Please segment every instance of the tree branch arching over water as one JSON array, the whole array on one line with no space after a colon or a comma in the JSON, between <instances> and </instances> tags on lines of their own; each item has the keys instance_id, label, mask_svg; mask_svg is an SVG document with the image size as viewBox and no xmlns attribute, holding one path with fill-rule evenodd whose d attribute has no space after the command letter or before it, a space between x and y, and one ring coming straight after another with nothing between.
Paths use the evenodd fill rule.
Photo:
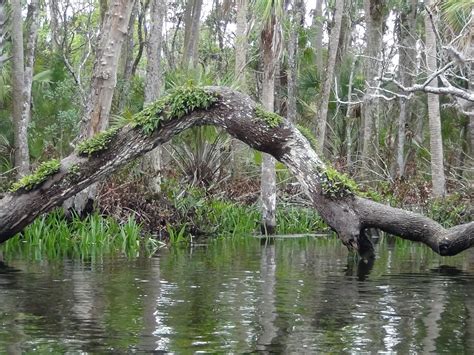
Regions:
<instances>
[{"instance_id":1,"label":"tree branch arching over water","mask_svg":"<svg viewBox=\"0 0 474 355\"><path fill-rule=\"evenodd\" d=\"M230 134L254 148L272 155L287 166L301 184L315 208L326 222L338 235L343 243L366 257L373 255L373 247L365 232L367 228L377 228L402 238L423 243L441 255L454 255L474 245L474 222L446 229L436 222L421 215L375 202L357 195L352 182L338 175L320 159L305 136L296 126L277 115L266 112L247 96L231 89L223 87L207 87L203 89L188 87L179 89L148 107L134 117L131 122L121 128L107 131L78 146L77 150L57 164L51 164L52 169L43 168L41 177L33 176L17 183L15 189L0 200L0 243L8 240L42 214L49 211L88 186L110 174L126 163L168 141L175 135L193 126L210 124L222 127Z\"/></svg>"}]
</instances>

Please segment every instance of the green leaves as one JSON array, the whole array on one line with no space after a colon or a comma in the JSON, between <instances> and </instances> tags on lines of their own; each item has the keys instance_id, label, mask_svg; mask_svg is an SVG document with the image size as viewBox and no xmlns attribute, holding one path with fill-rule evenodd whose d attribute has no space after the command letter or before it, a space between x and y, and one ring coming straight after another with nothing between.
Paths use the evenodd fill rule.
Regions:
<instances>
[{"instance_id":1,"label":"green leaves","mask_svg":"<svg viewBox=\"0 0 474 355\"><path fill-rule=\"evenodd\" d=\"M178 119L191 112L198 109L207 109L218 100L215 94L206 92L203 88L197 87L191 84L188 84L172 90L169 94L158 100L154 103L148 106L142 111L135 115L132 119L132 127L141 127L145 134L150 135L153 131L159 127L160 122L173 119Z\"/></svg>"},{"instance_id":2,"label":"green leaves","mask_svg":"<svg viewBox=\"0 0 474 355\"><path fill-rule=\"evenodd\" d=\"M102 132L100 132L91 138L84 141L78 144L77 151L80 155L91 155L100 151L105 150L112 139L117 133L119 129L117 128L113 128Z\"/></svg>"},{"instance_id":3,"label":"green leaves","mask_svg":"<svg viewBox=\"0 0 474 355\"><path fill-rule=\"evenodd\" d=\"M271 128L275 128L279 126L283 121L283 118L277 114L272 112L266 111L262 106L258 105L255 108L255 114L257 118L263 121Z\"/></svg>"},{"instance_id":4,"label":"green leaves","mask_svg":"<svg viewBox=\"0 0 474 355\"><path fill-rule=\"evenodd\" d=\"M12 184L9 190L11 192L15 192L21 189L27 191L29 191L36 187L42 183L50 176L54 174L60 170L60 160L54 159L49 161L41 163L36 170L32 174L25 176L18 181Z\"/></svg>"}]
</instances>

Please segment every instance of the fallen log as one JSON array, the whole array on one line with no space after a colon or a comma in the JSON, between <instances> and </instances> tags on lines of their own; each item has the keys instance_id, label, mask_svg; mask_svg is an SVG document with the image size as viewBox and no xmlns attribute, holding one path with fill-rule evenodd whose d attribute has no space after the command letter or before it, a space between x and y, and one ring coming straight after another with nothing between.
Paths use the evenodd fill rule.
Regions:
<instances>
[{"instance_id":1,"label":"fallen log","mask_svg":"<svg viewBox=\"0 0 474 355\"><path fill-rule=\"evenodd\" d=\"M224 87L197 88L189 86L175 91L145 109L122 127L106 131L79 145L75 152L62 160L44 164L37 173L13 185L12 189L0 201L0 242L4 242L21 231L37 217L60 205L63 201L113 172L125 164L171 139L175 135L190 127L200 125L214 125L222 127L231 135L256 149L270 154L286 165L298 180L311 200L314 207L329 226L334 230L345 245L356 250L364 257L373 256L373 247L366 233L368 228L376 228L402 238L423 243L440 255L454 255L474 245L474 222L446 229L436 222L422 215L378 203L357 195L354 183L343 176L339 176L320 159L303 133L290 122L275 114L266 112L246 95Z\"/></svg>"}]
</instances>

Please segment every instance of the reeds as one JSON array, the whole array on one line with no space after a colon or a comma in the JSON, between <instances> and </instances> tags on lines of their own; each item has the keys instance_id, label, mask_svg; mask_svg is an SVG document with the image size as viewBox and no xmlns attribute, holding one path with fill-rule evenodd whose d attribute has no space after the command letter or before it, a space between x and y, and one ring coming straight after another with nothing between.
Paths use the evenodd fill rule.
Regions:
<instances>
[{"instance_id":1,"label":"reeds","mask_svg":"<svg viewBox=\"0 0 474 355\"><path fill-rule=\"evenodd\" d=\"M94 260L105 255L123 255L131 257L144 253L151 256L163 243L142 235L140 226L132 217L122 224L109 217L104 217L95 212L83 220L77 219L68 222L59 210L37 219L20 234L4 243L1 247L4 256L18 256L38 260L45 258L50 259L58 259L68 257Z\"/></svg>"}]
</instances>

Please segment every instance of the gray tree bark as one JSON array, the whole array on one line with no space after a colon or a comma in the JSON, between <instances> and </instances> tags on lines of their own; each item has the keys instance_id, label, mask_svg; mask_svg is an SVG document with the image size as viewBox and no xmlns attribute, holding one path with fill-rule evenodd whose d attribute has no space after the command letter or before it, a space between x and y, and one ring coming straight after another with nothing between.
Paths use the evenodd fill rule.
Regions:
<instances>
[{"instance_id":1,"label":"gray tree bark","mask_svg":"<svg viewBox=\"0 0 474 355\"><path fill-rule=\"evenodd\" d=\"M363 172L367 174L370 170L370 161L373 157L374 147L378 145L374 138L374 132L373 127L376 119L379 103L375 96L378 91L372 88L377 86L375 78L379 73L381 57L381 50L383 33L384 11L384 0L364 0L364 10L366 22L366 34L367 42L366 55L367 57L365 69L365 78L368 84L364 98L364 102L362 115L363 119L363 137L361 157Z\"/></svg>"},{"instance_id":2,"label":"gray tree bark","mask_svg":"<svg viewBox=\"0 0 474 355\"><path fill-rule=\"evenodd\" d=\"M280 54L281 48L281 25L278 18L273 13L265 24L261 32L261 49L263 53L263 71L262 94L262 103L265 109L270 112L274 112L275 71ZM262 231L269 234L275 233L276 227L276 182L275 159L270 155L262 153L261 195L262 211Z\"/></svg>"},{"instance_id":3,"label":"gray tree bark","mask_svg":"<svg viewBox=\"0 0 474 355\"><path fill-rule=\"evenodd\" d=\"M23 24L21 4L19 0L11 0L11 29L12 51L12 89L14 136L14 145L15 151L14 156L14 160L17 176L20 177L29 173L29 160L28 137L28 132L29 116L27 115L29 111L29 102L26 102L24 87L25 83L24 62L23 33Z\"/></svg>"},{"instance_id":4,"label":"gray tree bark","mask_svg":"<svg viewBox=\"0 0 474 355\"><path fill-rule=\"evenodd\" d=\"M152 0L150 7L150 30L147 45L147 62L145 84L145 105L152 103L160 96L163 90L162 66L161 62L163 25L166 11L166 4L165 0ZM143 161L144 169L148 177L147 179L150 189L155 192L159 192L161 188L161 148L159 146L145 156Z\"/></svg>"},{"instance_id":5,"label":"gray tree bark","mask_svg":"<svg viewBox=\"0 0 474 355\"><path fill-rule=\"evenodd\" d=\"M8 60L9 56L7 52L8 32L7 28L8 18L6 8L6 0L0 0L0 71L3 66Z\"/></svg>"},{"instance_id":6,"label":"gray tree bark","mask_svg":"<svg viewBox=\"0 0 474 355\"><path fill-rule=\"evenodd\" d=\"M283 120L278 127L271 127L263 120L256 115L256 104L247 96L224 87L209 87L204 89L217 95L218 99L208 110L198 109L190 111L180 118L176 118L165 121L150 135L144 135L140 127L133 128L127 124L117 132L104 150L90 156L81 156L74 153L60 161L60 170L32 189L6 194L0 201L0 242L8 240L39 216L59 205L66 199L115 171L125 164L169 140L175 135L192 126L210 124L222 127L230 134L248 144L255 149L271 154L287 166L290 172L295 175L314 206L321 216L338 235L344 244L366 256L374 252L366 234L367 228L377 228L402 238L423 243L441 255L454 255L474 245L474 221L447 229L427 217L378 203L350 194L332 197L324 192L326 164L319 158L307 140L291 122Z\"/></svg>"},{"instance_id":7,"label":"gray tree bark","mask_svg":"<svg viewBox=\"0 0 474 355\"><path fill-rule=\"evenodd\" d=\"M331 30L329 45L329 50L324 79L323 89L321 93L318 107L319 109L316 120L318 128L318 141L318 147L321 154L323 154L326 134L328 107L334 75L337 54L339 46L340 33L341 29L342 18L344 10L344 0L336 0L335 5L334 25Z\"/></svg>"},{"instance_id":8,"label":"gray tree bark","mask_svg":"<svg viewBox=\"0 0 474 355\"><path fill-rule=\"evenodd\" d=\"M414 34L416 30L417 0L407 0L405 4L407 10L400 13L400 23L399 36L400 40L399 49L399 74L401 83L406 86L411 86L413 83L413 77L415 72L416 60L416 43ZM400 108L398 123L397 158L397 176L402 177L405 171L405 144L406 126L408 122L408 118L411 112L411 104L410 99L400 98L399 102Z\"/></svg>"},{"instance_id":9,"label":"gray tree bark","mask_svg":"<svg viewBox=\"0 0 474 355\"><path fill-rule=\"evenodd\" d=\"M431 166L432 183L433 185L432 195L436 197L444 196L445 192L445 183L443 146L441 130L441 124L439 100L439 95L427 93L430 140ZM432 19L428 11L425 16L425 47L427 71L428 75L436 71L438 67L437 62L437 49L436 36L433 27ZM434 88L438 87L438 77L427 83ZM428 9L432 2L427 0L426 5Z\"/></svg>"},{"instance_id":10,"label":"gray tree bark","mask_svg":"<svg viewBox=\"0 0 474 355\"><path fill-rule=\"evenodd\" d=\"M314 36L312 41L313 47L315 51L315 63L318 73L320 77L323 72L323 23L324 25L322 9L323 0L316 0L316 6L313 14L312 25L314 32Z\"/></svg>"},{"instance_id":11,"label":"gray tree bark","mask_svg":"<svg viewBox=\"0 0 474 355\"><path fill-rule=\"evenodd\" d=\"M287 87L288 91L287 110L287 116L290 121L296 122L297 114L297 105L296 101L297 95L297 82L298 68L297 64L298 58L298 30L301 26L302 19L304 18L304 3L300 0L294 0L292 4L290 31L288 42L288 62L287 79L288 83Z\"/></svg>"},{"instance_id":12,"label":"gray tree bark","mask_svg":"<svg viewBox=\"0 0 474 355\"><path fill-rule=\"evenodd\" d=\"M122 46L128 31L128 26L134 1L132 0L112 0L106 13L98 44L91 83L91 88L85 114L81 122L80 133L77 140L82 140L91 137L95 134L107 128L109 122L109 118L114 90L116 85L118 65ZM81 215L88 205L95 199L96 191L95 185L89 189L82 192L73 198L67 201L63 206L66 211L73 210Z\"/></svg>"},{"instance_id":13,"label":"gray tree bark","mask_svg":"<svg viewBox=\"0 0 474 355\"><path fill-rule=\"evenodd\" d=\"M248 0L236 0L237 10L236 28L235 41L235 61L234 76L239 88L241 92L246 92L246 84L245 75L244 71L247 63L247 49L248 45L247 40L247 22L248 4Z\"/></svg>"},{"instance_id":14,"label":"gray tree bark","mask_svg":"<svg viewBox=\"0 0 474 355\"><path fill-rule=\"evenodd\" d=\"M202 5L202 0L189 0L186 5L185 16L185 29L184 48L182 60L182 67L185 69L196 66L198 62L198 48L199 40L200 20Z\"/></svg>"}]
</instances>

